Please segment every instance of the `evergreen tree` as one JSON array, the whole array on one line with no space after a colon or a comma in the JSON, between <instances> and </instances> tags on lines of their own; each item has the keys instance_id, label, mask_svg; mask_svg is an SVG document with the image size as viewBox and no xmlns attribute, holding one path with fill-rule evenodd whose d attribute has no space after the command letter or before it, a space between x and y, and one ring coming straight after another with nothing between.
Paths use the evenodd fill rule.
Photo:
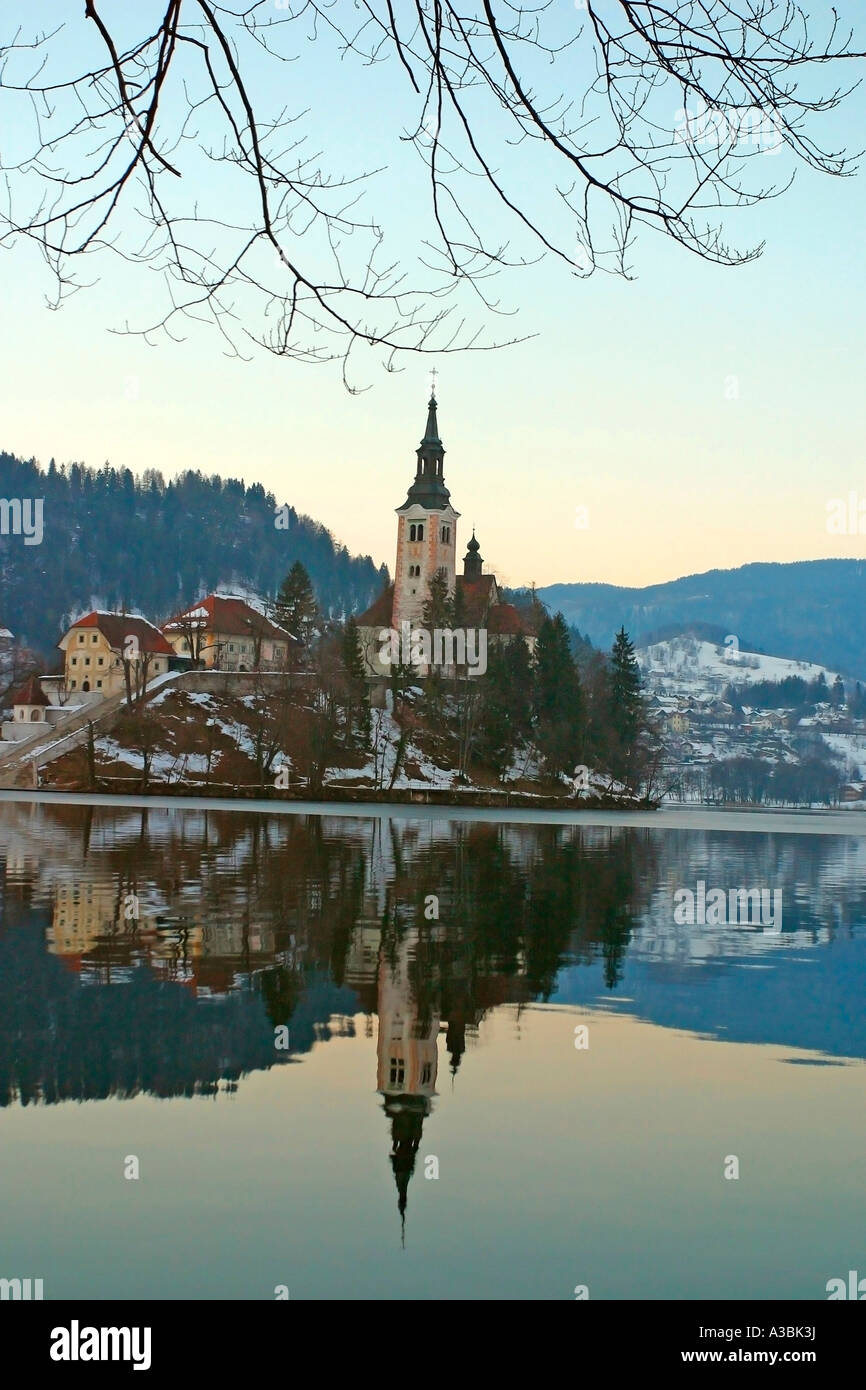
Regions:
<instances>
[{"instance_id":1,"label":"evergreen tree","mask_svg":"<svg viewBox=\"0 0 866 1390\"><path fill-rule=\"evenodd\" d=\"M435 629L446 630L452 628L454 621L454 600L448 591L447 576L444 569L439 568L430 579L428 594L422 609L422 627L431 632Z\"/></svg>"},{"instance_id":2,"label":"evergreen tree","mask_svg":"<svg viewBox=\"0 0 866 1390\"><path fill-rule=\"evenodd\" d=\"M326 611L341 614L366 609L388 577L369 557L352 557L321 525L287 507L277 509L276 499L260 487L189 471L166 481L154 470L136 478L128 469L86 469L76 464L43 468L0 451L0 497L43 499L45 540L42 545L3 544L3 561L0 571L0 627L11 628L19 642L54 660L58 655L54 645L72 618L94 607L141 612L158 624L186 608L201 594L228 588L273 596L292 563L299 559L309 574L318 602Z\"/></svg>"},{"instance_id":3,"label":"evergreen tree","mask_svg":"<svg viewBox=\"0 0 866 1390\"><path fill-rule=\"evenodd\" d=\"M301 562L296 560L283 582L273 606L274 620L305 646L309 646L320 616L309 574Z\"/></svg>"},{"instance_id":4,"label":"evergreen tree","mask_svg":"<svg viewBox=\"0 0 866 1390\"><path fill-rule=\"evenodd\" d=\"M638 772L638 742L645 725L645 712L641 690L641 675L632 644L623 627L616 635L610 657L608 678L610 705L610 723L612 735L611 758L611 772L630 787L635 785Z\"/></svg>"},{"instance_id":5,"label":"evergreen tree","mask_svg":"<svg viewBox=\"0 0 866 1390\"><path fill-rule=\"evenodd\" d=\"M635 657L633 644L622 627L616 635L610 657L610 686L612 705L612 723L622 738L630 742L636 737L642 723L643 709L640 668Z\"/></svg>"},{"instance_id":6,"label":"evergreen tree","mask_svg":"<svg viewBox=\"0 0 866 1390\"><path fill-rule=\"evenodd\" d=\"M479 760L502 778L521 740L530 733L532 709L532 673L530 653L522 635L505 645L495 644L489 648L487 672L483 680L483 702L477 746Z\"/></svg>"},{"instance_id":7,"label":"evergreen tree","mask_svg":"<svg viewBox=\"0 0 866 1390\"><path fill-rule=\"evenodd\" d=\"M446 571L440 568L432 575L427 596L422 609L421 627L430 633L431 654L435 656L433 645L433 634L436 629L449 630L455 626L455 601L449 593ZM447 681L446 671L434 665L429 670L424 681L424 713L432 729L439 734L445 733L445 708Z\"/></svg>"},{"instance_id":8,"label":"evergreen tree","mask_svg":"<svg viewBox=\"0 0 866 1390\"><path fill-rule=\"evenodd\" d=\"M342 640L342 659L345 672L347 691L347 721L350 734L358 733L364 747L369 745L371 733L371 719L368 682L360 634L354 617L350 617L345 627Z\"/></svg>"},{"instance_id":9,"label":"evergreen tree","mask_svg":"<svg viewBox=\"0 0 866 1390\"><path fill-rule=\"evenodd\" d=\"M583 743L584 703L578 672L572 654L568 628L562 615L558 613L552 618L546 618L541 622L535 652L535 691L536 743L547 771L554 775L562 773L571 774L576 763Z\"/></svg>"}]
</instances>

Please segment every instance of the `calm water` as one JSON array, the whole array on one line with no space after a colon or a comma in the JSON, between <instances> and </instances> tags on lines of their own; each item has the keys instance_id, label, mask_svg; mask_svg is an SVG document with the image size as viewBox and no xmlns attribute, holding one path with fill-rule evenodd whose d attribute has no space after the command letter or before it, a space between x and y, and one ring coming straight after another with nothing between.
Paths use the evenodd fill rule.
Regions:
<instances>
[{"instance_id":1,"label":"calm water","mask_svg":"<svg viewBox=\"0 0 866 1390\"><path fill-rule=\"evenodd\" d=\"M0 804L0 1277L43 1277L46 1298L272 1298L280 1285L294 1298L572 1298L579 1284L594 1298L824 1298L827 1279L866 1269L866 1067L866 840L856 835L779 831L614 825L543 825L429 816L374 817L8 803ZM781 890L782 927L677 923L674 893L697 886Z\"/></svg>"}]
</instances>

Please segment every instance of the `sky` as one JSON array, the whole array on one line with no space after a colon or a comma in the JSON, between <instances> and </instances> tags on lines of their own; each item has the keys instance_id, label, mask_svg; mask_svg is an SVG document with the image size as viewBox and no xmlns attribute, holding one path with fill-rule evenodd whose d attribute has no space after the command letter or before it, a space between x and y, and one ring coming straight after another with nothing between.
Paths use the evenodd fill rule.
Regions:
<instances>
[{"instance_id":1,"label":"sky","mask_svg":"<svg viewBox=\"0 0 866 1390\"><path fill-rule=\"evenodd\" d=\"M802 169L789 192L728 221L739 240L767 242L760 260L734 269L713 266L648 230L639 235L630 255L633 280L602 273L583 280L548 259L503 276L496 290L508 312L495 327L526 341L497 351L403 357L396 372L382 370L380 354L360 359L352 395L343 386L339 364L310 366L253 348L245 361L227 355L215 330L188 323L183 341L147 342L115 331L151 312L162 288L154 273L105 254L86 267L91 284L56 311L45 306L51 282L32 246L0 247L0 448L22 456L176 473L188 468L258 482L329 528L338 540L394 570L396 516L414 473L416 448L424 429L431 366L435 366L446 481L459 514L458 550L475 526L487 567L508 584L598 581L637 586L754 561L864 555L866 535L828 532L828 510L836 499L866 499L862 462L864 354L864 174L837 180ZM411 271L431 215L423 172L398 137L412 110L396 66L365 67L321 36L296 47L300 58L278 74L262 60L253 75L258 99L309 111L299 123L339 168L384 167L367 196L369 211L382 218ZM815 134L856 149L865 124L866 100L857 92L841 111L819 119ZM94 51L86 21L52 0L43 8L68 20L62 59L69 63ZM534 200L545 193L530 151L502 149L503 164ZM214 198L234 196L220 175L191 161L184 177ZM563 6L557 22L573 23Z\"/></svg>"}]
</instances>

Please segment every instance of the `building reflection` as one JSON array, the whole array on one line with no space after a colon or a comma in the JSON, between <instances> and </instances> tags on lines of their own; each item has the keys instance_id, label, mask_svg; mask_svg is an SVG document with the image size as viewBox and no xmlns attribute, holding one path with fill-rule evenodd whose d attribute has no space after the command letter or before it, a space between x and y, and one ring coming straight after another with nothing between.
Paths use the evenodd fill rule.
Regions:
<instances>
[{"instance_id":1,"label":"building reflection","mask_svg":"<svg viewBox=\"0 0 866 1390\"><path fill-rule=\"evenodd\" d=\"M391 1148L390 1159L397 1187L399 1211L404 1234L409 1182L414 1172L425 1119L431 1112L438 1074L438 1044L440 1017L434 1008L423 1013L412 987L410 968L419 943L417 930L410 930L405 935L390 958L381 950L378 972L377 1090L383 1098L384 1110L390 1124Z\"/></svg>"},{"instance_id":2,"label":"building reflection","mask_svg":"<svg viewBox=\"0 0 866 1390\"><path fill-rule=\"evenodd\" d=\"M251 815L241 812L159 811L11 803L0 809L0 1105L135 1096L185 1097L234 1091L246 1075L296 1061L334 1037L353 1035L359 1022L375 1048L375 1088L384 1118L383 1160L391 1169L404 1231L412 1179L421 1166L426 1121L434 1123L440 1088L452 1086L486 1015L504 1006L522 1007L555 995L565 974L591 976L587 998L619 988L627 953L641 997L625 1005L668 1026L708 1028L706 1010L692 1017L694 995L679 988L685 970L700 970L704 996L718 983L725 1002L712 1012L724 1037L732 1037L738 1021L721 971L751 958L769 966L835 944L834 961L866 910L866 848L831 837L768 836L748 846L764 881L786 884L784 938L680 929L669 911L673 888L699 874L722 883L731 871L730 839L592 827L511 825L501 822ZM774 991L774 1010L742 1009L744 1019L761 1018L761 1040L800 1039L808 1022L771 975L739 973L737 999L755 982ZM275 1050L274 1029L288 1027L290 1049ZM834 1050L851 1049L851 1030L841 1026ZM825 1017L814 1021L829 1051Z\"/></svg>"}]
</instances>

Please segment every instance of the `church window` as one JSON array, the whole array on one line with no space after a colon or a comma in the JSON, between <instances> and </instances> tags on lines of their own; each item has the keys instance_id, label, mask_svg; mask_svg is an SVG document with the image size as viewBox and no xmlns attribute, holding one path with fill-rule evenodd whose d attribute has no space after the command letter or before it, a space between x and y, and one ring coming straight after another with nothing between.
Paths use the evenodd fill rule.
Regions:
<instances>
[{"instance_id":1,"label":"church window","mask_svg":"<svg viewBox=\"0 0 866 1390\"><path fill-rule=\"evenodd\" d=\"M416 539L416 526L414 523L410 525L409 532L409 536L410 542L414 542Z\"/></svg>"},{"instance_id":2,"label":"church window","mask_svg":"<svg viewBox=\"0 0 866 1390\"><path fill-rule=\"evenodd\" d=\"M424 527L423 523L417 523L417 541L423 541L424 537Z\"/></svg>"},{"instance_id":3,"label":"church window","mask_svg":"<svg viewBox=\"0 0 866 1390\"><path fill-rule=\"evenodd\" d=\"M429 1085L432 1079L432 1063L427 1062L423 1066L421 1071L420 1082L421 1085Z\"/></svg>"},{"instance_id":4,"label":"church window","mask_svg":"<svg viewBox=\"0 0 866 1390\"><path fill-rule=\"evenodd\" d=\"M390 1085L395 1086L403 1086L405 1075L405 1063L403 1059L398 1057L392 1057L390 1060Z\"/></svg>"},{"instance_id":5,"label":"church window","mask_svg":"<svg viewBox=\"0 0 866 1390\"><path fill-rule=\"evenodd\" d=\"M442 543L450 543L450 526L443 526L441 529L441 539Z\"/></svg>"}]
</instances>

